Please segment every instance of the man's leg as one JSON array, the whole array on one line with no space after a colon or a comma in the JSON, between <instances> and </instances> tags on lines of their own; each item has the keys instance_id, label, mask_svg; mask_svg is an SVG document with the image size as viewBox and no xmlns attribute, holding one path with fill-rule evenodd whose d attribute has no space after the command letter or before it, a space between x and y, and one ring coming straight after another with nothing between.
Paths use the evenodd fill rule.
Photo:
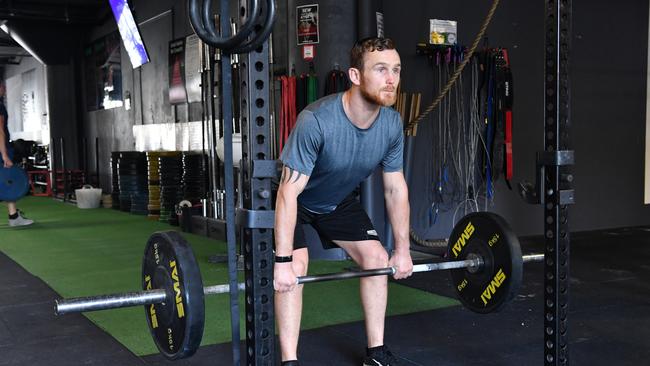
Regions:
<instances>
[{"instance_id":1,"label":"man's leg","mask_svg":"<svg viewBox=\"0 0 650 366\"><path fill-rule=\"evenodd\" d=\"M368 348L380 346L384 344L384 328L387 300L387 276L375 276L360 278L360 295L365 317L365 324L368 344ZM352 259L363 269L367 269L384 268L388 266L389 258L387 253L379 241L373 240L367 240L365 241L352 242L346 241L335 241L335 243L345 250Z\"/></svg>"},{"instance_id":2,"label":"man's leg","mask_svg":"<svg viewBox=\"0 0 650 366\"><path fill-rule=\"evenodd\" d=\"M26 218L18 211L15 202L7 202L9 217L9 226L14 227L27 226L32 225L34 221Z\"/></svg>"},{"instance_id":3,"label":"man's leg","mask_svg":"<svg viewBox=\"0 0 650 366\"><path fill-rule=\"evenodd\" d=\"M279 336L282 361L293 360L297 360L297 351L301 317L302 311L302 301L303 285L298 285L292 292L279 293L275 292L275 313ZM297 276L302 276L306 275L308 266L308 248L301 248L293 251L293 259L292 264L294 272Z\"/></svg>"},{"instance_id":4,"label":"man's leg","mask_svg":"<svg viewBox=\"0 0 650 366\"><path fill-rule=\"evenodd\" d=\"M14 215L17 213L17 209L16 202L7 202L8 212L9 216Z\"/></svg>"}]
</instances>

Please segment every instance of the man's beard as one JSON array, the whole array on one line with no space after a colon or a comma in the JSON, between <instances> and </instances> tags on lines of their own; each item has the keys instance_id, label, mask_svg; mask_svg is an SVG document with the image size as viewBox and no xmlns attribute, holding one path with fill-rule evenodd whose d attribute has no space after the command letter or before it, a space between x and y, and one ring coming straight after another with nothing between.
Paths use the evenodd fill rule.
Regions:
<instances>
[{"instance_id":1,"label":"man's beard","mask_svg":"<svg viewBox=\"0 0 650 366\"><path fill-rule=\"evenodd\" d=\"M388 107L394 105L396 101L397 96L395 92L395 88L383 88L373 93L364 87L360 87L361 94L367 102L382 106ZM383 93L386 91L393 91L390 93Z\"/></svg>"}]
</instances>

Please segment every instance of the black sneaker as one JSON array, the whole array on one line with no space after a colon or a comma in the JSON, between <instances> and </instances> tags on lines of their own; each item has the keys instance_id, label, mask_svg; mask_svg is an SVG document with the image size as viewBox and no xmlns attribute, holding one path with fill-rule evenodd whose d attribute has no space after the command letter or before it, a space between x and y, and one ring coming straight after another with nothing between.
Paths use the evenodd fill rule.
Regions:
<instances>
[{"instance_id":1,"label":"black sneaker","mask_svg":"<svg viewBox=\"0 0 650 366\"><path fill-rule=\"evenodd\" d=\"M371 349L367 349L367 355L363 361L363 366L397 366L401 365L401 364L396 356L394 356L386 346L381 346Z\"/></svg>"},{"instance_id":2,"label":"black sneaker","mask_svg":"<svg viewBox=\"0 0 650 366\"><path fill-rule=\"evenodd\" d=\"M297 360L293 360L291 361L285 361L281 363L281 366L299 366L299 364Z\"/></svg>"}]
</instances>

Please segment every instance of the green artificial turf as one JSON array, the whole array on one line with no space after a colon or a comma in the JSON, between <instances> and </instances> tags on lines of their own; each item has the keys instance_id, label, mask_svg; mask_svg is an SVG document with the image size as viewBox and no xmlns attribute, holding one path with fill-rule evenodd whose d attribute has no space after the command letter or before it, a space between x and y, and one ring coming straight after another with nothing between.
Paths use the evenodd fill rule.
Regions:
<instances>
[{"instance_id":1,"label":"green artificial turf","mask_svg":"<svg viewBox=\"0 0 650 366\"><path fill-rule=\"evenodd\" d=\"M19 201L19 208L26 212L26 216L37 221L33 226L22 228L9 228L6 220L0 220L0 249L28 271L44 281L63 297L78 297L98 294L141 290L141 260L148 237L155 231L173 230L175 227L138 216L110 209L78 209L76 206L41 197L27 197ZM308 329L361 320L363 316L358 295L358 280L346 280L305 285L302 329ZM144 309L136 307L88 313L84 314L138 356L158 352L149 335ZM388 315L404 314L455 305L458 301L389 282L389 296ZM227 265L207 263L210 255L226 253L225 243L208 239L197 235L182 233L192 247L200 267L205 286L228 282ZM231 338L229 295L217 295L206 297L206 324L202 345L229 342ZM310 274L336 272L350 266L350 262L311 261ZM241 334L243 339L244 313L243 296L240 296Z\"/></svg>"}]
</instances>

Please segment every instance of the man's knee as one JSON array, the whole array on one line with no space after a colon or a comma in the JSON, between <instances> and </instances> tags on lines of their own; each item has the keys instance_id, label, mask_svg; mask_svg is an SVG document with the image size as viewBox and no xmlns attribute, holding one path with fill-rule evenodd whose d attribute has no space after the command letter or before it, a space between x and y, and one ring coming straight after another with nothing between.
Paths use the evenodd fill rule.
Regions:
<instances>
[{"instance_id":1,"label":"man's knee","mask_svg":"<svg viewBox=\"0 0 650 366\"><path fill-rule=\"evenodd\" d=\"M307 269L308 265L305 261L299 260L294 260L292 265L294 273L298 276L305 276L307 273Z\"/></svg>"},{"instance_id":2,"label":"man's knee","mask_svg":"<svg viewBox=\"0 0 650 366\"><path fill-rule=\"evenodd\" d=\"M309 258L308 253L306 249L301 249L303 250L298 250L294 251L293 257L292 266L294 273L298 276L304 276L307 274Z\"/></svg>"},{"instance_id":3,"label":"man's knee","mask_svg":"<svg viewBox=\"0 0 650 366\"><path fill-rule=\"evenodd\" d=\"M384 248L380 245L374 245L369 249L364 251L361 256L359 265L364 269L384 268L388 266L389 260L388 254Z\"/></svg>"}]
</instances>

